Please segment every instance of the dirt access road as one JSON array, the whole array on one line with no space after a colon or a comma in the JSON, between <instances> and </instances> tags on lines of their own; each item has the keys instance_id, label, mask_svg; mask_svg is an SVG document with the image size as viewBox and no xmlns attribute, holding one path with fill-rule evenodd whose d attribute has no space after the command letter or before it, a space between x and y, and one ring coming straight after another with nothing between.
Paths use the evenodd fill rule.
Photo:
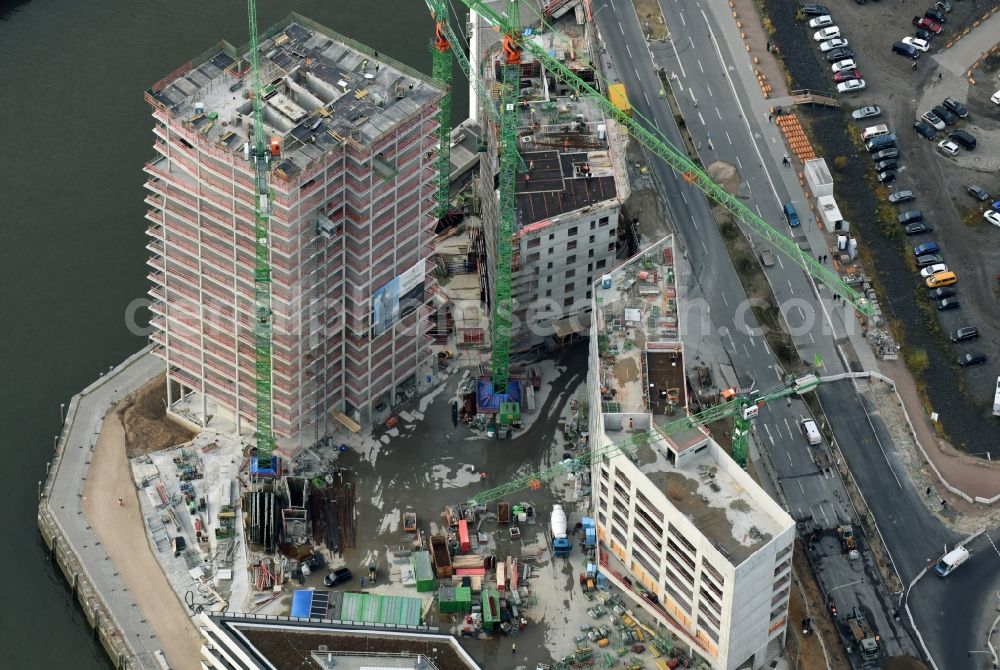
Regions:
<instances>
[{"instance_id":1,"label":"dirt access road","mask_svg":"<svg viewBox=\"0 0 1000 670\"><path fill-rule=\"evenodd\" d=\"M1000 447L993 438L993 420L989 417L997 366L989 364L963 370L954 362L958 352L982 348L992 359L1000 360L1000 333L995 318L985 316L996 313L997 305L991 288L997 284L985 255L998 254L997 229L962 224L955 203L972 202L960 189L949 184L970 179L971 171L950 163L935 152L935 145L918 137L911 128L924 89L940 85L942 95L931 98L936 104L949 94L964 100L959 91L943 87L954 74L945 71L939 83L934 62L924 56L915 72L907 60L891 53L891 43L912 32L909 20L929 6L927 0L909 0L905 2L839 3L831 8L834 20L849 41L868 86L861 94L845 96L843 110L796 110L808 123L819 152L830 164L837 155L847 158L847 168L834 172L838 204L855 231L860 233L862 253L884 291L883 308L903 326L905 351L921 349L927 352L927 367L920 380L949 437L959 449L978 453L993 448L993 456L1000 456ZM851 143L846 127L865 125L849 119L849 111L867 104L878 104L885 110L881 119L899 134L902 160L896 188L912 188L919 196L905 206L923 209L926 219L938 228L934 234L907 238L898 231L894 238L885 237L872 215L878 205L868 155ZM777 30L774 37L796 88L833 90L830 68L812 38L812 30L795 18L797 3L765 0L766 10ZM945 260L960 272L959 294L964 307L939 317L912 265L912 245L933 239L941 244ZM982 14L997 1L967 0L955 3L946 32ZM947 332L961 325L976 325L986 330L979 341L957 347L948 341ZM977 87L969 106L973 122L989 125L991 117L978 97L990 95ZM930 53L945 42L938 37Z\"/></svg>"}]
</instances>

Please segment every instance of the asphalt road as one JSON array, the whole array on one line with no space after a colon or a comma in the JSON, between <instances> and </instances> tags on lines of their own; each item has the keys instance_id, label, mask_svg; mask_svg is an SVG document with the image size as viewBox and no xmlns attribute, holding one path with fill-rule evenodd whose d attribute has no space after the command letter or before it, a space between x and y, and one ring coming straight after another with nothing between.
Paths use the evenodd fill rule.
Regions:
<instances>
[{"instance_id":1,"label":"asphalt road","mask_svg":"<svg viewBox=\"0 0 1000 670\"><path fill-rule=\"evenodd\" d=\"M808 245L810 226L789 230L780 212L783 201L805 202L796 182L780 174L783 146L768 134L766 111L755 110L752 101L760 97L751 73L739 71L745 60L728 51L730 26L704 11L698 0L660 0L673 38L643 55L646 44L630 6L614 7L614 0L605 0L609 11L594 6L607 53L615 65L610 77L624 82L635 110L659 128L675 146L684 146L668 107L658 99L659 81L652 67L651 55L667 73L688 125L706 163L719 159L739 166L742 178L741 193L765 220L782 223L777 227ZM905 584L958 539L928 512L899 465L891 436L869 400L845 382L822 388L818 393L836 436ZM779 383L770 356L759 350L763 343L746 330L755 326L752 314L738 306L745 297L715 226L711 224L704 196L675 177L667 165L654 160L651 167L663 189L667 209L685 246L696 281L711 304L711 319L742 381L757 380L763 389ZM794 424L802 410L797 402L790 408L781 405L765 408L757 422L758 436L770 455L793 517L830 530L840 513L846 521L851 517L839 479L820 476ZM986 636L979 608L970 609L967 594L956 589L943 593L943 600L926 598L917 588L908 601L932 656L949 661L939 667L954 667L956 642ZM852 607L851 592L861 607L873 608L881 632L899 633L894 619L896 599L864 586L837 594L842 610ZM766 271L779 302L797 298L815 306L816 296L805 273L781 264ZM842 370L830 332L818 323L794 339L804 360L819 352L830 375ZM821 561L827 587L860 571L827 553ZM789 326L799 328L805 314L790 311ZM913 642L899 632L900 650L913 650ZM944 612L945 621L965 624L931 625ZM854 319L833 317L840 327Z\"/></svg>"},{"instance_id":2,"label":"asphalt road","mask_svg":"<svg viewBox=\"0 0 1000 670\"><path fill-rule=\"evenodd\" d=\"M662 188L666 207L681 239L694 276L688 278L709 303L713 331L705 339L719 338L742 385L757 382L758 388L767 389L783 384L781 373L760 335L754 335L758 325L747 305L746 296L702 193L684 182L662 161L652 161L650 167ZM686 71L705 94L694 93L699 99L698 110L684 108L684 115L693 131L704 121L705 134L703 145L712 140L718 159L741 163L748 197L764 219L778 221L781 203L773 191L783 187L762 168L768 161L757 158L757 150L727 81L728 66L723 66L700 9L702 51L691 60L695 69ZM819 527L834 535L837 524L852 520L854 515L839 477L823 475L798 429L798 419L809 412L798 399L764 408L757 420L758 441L766 447L791 514L807 528ZM658 96L660 84L634 12L620 11L608 0L608 12L596 5L597 19L613 68L612 77L624 83L635 111L659 128L674 146L684 146L669 107ZM829 588L843 584L841 572L847 581L864 580L869 587L843 593L843 606L870 608L891 654L915 653L915 645L879 603L888 599L874 571L872 556L866 554L867 569L860 572L838 552L823 559L823 568L831 581ZM769 278L780 301L799 299L807 310L814 297L808 278L800 271L783 263L775 265ZM803 328L797 344L803 357L810 360L818 352L830 366L839 365L832 340L823 334L822 319L816 319L812 328ZM791 310L788 321L792 328L802 327L803 312ZM830 392L853 398L854 389L847 383ZM701 101L710 97L719 99L711 106ZM616 0L630 11L630 3ZM693 31L695 21L688 21L688 29ZM689 56L695 54L688 41Z\"/></svg>"}]
</instances>

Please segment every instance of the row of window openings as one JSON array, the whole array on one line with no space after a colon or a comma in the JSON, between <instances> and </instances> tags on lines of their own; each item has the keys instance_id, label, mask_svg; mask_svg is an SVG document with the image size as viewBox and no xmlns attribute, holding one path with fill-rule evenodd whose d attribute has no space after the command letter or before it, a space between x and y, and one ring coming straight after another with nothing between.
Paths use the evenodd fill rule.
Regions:
<instances>
[{"instance_id":1,"label":"row of window openings","mask_svg":"<svg viewBox=\"0 0 1000 670\"><path fill-rule=\"evenodd\" d=\"M526 244L526 248L536 248L541 246L541 237L537 237L528 240ZM571 240L566 243L566 251L571 251L576 249L578 245L577 240ZM596 235L590 235L588 239L588 244L594 245L596 241ZM555 255L556 251L555 247L548 247L548 254L550 256ZM609 231L609 235L614 236L615 230ZM554 234L550 234L549 239L554 240ZM577 228L571 228L570 231L575 231ZM572 236L576 232L571 232Z\"/></svg>"}]
</instances>

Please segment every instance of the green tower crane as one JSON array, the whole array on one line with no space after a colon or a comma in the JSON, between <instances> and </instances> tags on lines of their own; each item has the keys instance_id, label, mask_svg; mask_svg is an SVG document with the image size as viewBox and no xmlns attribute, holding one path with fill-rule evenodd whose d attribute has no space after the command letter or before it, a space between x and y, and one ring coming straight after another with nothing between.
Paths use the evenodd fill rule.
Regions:
<instances>
[{"instance_id":1,"label":"green tower crane","mask_svg":"<svg viewBox=\"0 0 1000 670\"><path fill-rule=\"evenodd\" d=\"M248 0L248 19L250 39L250 57L252 76L251 96L254 116L253 133L250 143L255 179L255 249L254 294L255 316L254 326L256 387L256 455L258 472L271 470L274 446L272 392L272 331L271 266L269 234L272 194L269 186L270 154L264 135L257 25L255 0Z\"/></svg>"},{"instance_id":2,"label":"green tower crane","mask_svg":"<svg viewBox=\"0 0 1000 670\"><path fill-rule=\"evenodd\" d=\"M492 337L492 380L494 393L506 394L508 390L510 333L512 305L512 246L516 212L516 196L515 192L518 155L518 107L521 76L521 26L518 0L510 0L506 16L506 27L503 31L503 62L500 98L500 130L499 219L497 231L496 265Z\"/></svg>"},{"instance_id":3,"label":"green tower crane","mask_svg":"<svg viewBox=\"0 0 1000 670\"><path fill-rule=\"evenodd\" d=\"M432 56L432 77L446 90L439 103L438 120L438 139L439 143L436 165L438 172L435 215L439 219L447 214L450 208L451 142L451 129L452 75L453 77L451 32L448 20L448 7L445 0L426 0L435 23L435 37L430 49Z\"/></svg>"},{"instance_id":4,"label":"green tower crane","mask_svg":"<svg viewBox=\"0 0 1000 670\"><path fill-rule=\"evenodd\" d=\"M784 386L773 389L765 393L747 389L732 390L732 399L693 415L688 415L660 426L653 426L652 430L635 433L626 440L595 448L574 459L567 459L545 470L529 474L478 494L469 500L469 505L479 505L503 498L511 493L528 489L538 489L542 484L566 473L586 469L596 460L631 453L661 437L668 438L732 416L734 422L731 455L741 467L746 468L750 430L753 422L760 409L773 401L793 395L802 395L813 390L820 384L834 379L818 377L813 373L795 379Z\"/></svg>"},{"instance_id":5,"label":"green tower crane","mask_svg":"<svg viewBox=\"0 0 1000 670\"><path fill-rule=\"evenodd\" d=\"M795 242L772 227L740 201L719 186L682 151L678 150L652 123L635 113L631 117L611 103L597 88L583 80L541 46L523 37L519 16L502 15L481 0L460 0L463 4L503 33L505 51L509 48L518 48L529 54L548 72L579 95L592 98L605 114L623 126L631 136L705 193L710 199L722 206L755 233L769 242L790 260L842 298L864 316L871 317L875 312L874 306L866 297L849 286L834 272L801 250ZM503 224L503 163L501 159L501 227ZM494 353L494 386L498 370L498 357ZM503 351L501 360L505 370L507 362L507 352ZM494 324L494 342L496 347L496 324ZM497 293L503 290L498 279Z\"/></svg>"}]
</instances>

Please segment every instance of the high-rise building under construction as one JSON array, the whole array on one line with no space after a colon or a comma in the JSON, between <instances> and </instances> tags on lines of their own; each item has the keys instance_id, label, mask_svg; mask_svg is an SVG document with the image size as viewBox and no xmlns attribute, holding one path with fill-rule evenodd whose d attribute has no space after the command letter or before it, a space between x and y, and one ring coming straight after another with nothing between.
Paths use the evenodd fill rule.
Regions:
<instances>
[{"instance_id":1,"label":"high-rise building under construction","mask_svg":"<svg viewBox=\"0 0 1000 670\"><path fill-rule=\"evenodd\" d=\"M429 356L425 303L435 289L430 262L436 172L428 156L435 148L440 87L421 73L299 16L292 15L259 36L266 142L271 154L270 238L273 338L273 427L279 444L294 448L326 435L333 420L353 427L366 424L415 382ZM255 418L254 281L255 261L253 164L248 157L253 125L247 52L222 41L148 89L146 98L153 108L156 157L146 167L151 289L155 352L167 363L168 399L172 412L202 427L214 416L229 417L243 434L252 431Z\"/></svg>"}]
</instances>

